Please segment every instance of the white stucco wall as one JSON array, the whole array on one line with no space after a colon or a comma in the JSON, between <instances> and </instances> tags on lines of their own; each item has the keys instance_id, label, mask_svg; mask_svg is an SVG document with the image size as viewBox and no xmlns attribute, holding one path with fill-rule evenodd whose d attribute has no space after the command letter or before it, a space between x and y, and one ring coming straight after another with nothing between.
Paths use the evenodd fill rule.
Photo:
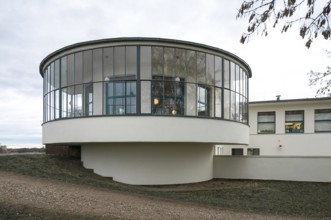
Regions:
<instances>
[{"instance_id":1,"label":"white stucco wall","mask_svg":"<svg viewBox=\"0 0 331 220\"><path fill-rule=\"evenodd\" d=\"M171 144L161 143L105 143L103 144L86 144L82 145L81 153L81 157L84 167L92 169L99 175L107 177L111 177L116 181L129 184L140 185L179 184L206 181L213 178L213 145L209 144L169 143Z\"/></svg>"},{"instance_id":2,"label":"white stucco wall","mask_svg":"<svg viewBox=\"0 0 331 220\"><path fill-rule=\"evenodd\" d=\"M324 99L316 99L314 100L302 100L285 102L259 103L250 105L249 109L250 131L250 142L249 147L254 148L260 148L260 155L266 155L293 156L331 156L331 132L325 133L315 133L314 129L315 123L315 109L331 109L331 99L326 100ZM293 110L304 110L304 133L290 134L285 133L285 111L290 111ZM270 111L276 111L276 130L275 134L257 134L257 116L258 112L267 112Z\"/></svg>"},{"instance_id":3,"label":"white stucco wall","mask_svg":"<svg viewBox=\"0 0 331 220\"><path fill-rule=\"evenodd\" d=\"M43 143L46 144L94 143L121 142L163 142L167 143L171 142L178 143L219 143L242 144L248 144L249 140L249 126L237 122L220 120L188 117L142 116L119 116L109 117L105 116L103 117L96 117L78 118L54 121L43 124L42 130L43 134Z\"/></svg>"},{"instance_id":4,"label":"white stucco wall","mask_svg":"<svg viewBox=\"0 0 331 220\"><path fill-rule=\"evenodd\" d=\"M331 157L274 157L254 156L256 157L238 156L214 156L214 178L239 179L249 179L272 180L301 181L324 182L331 182Z\"/></svg>"},{"instance_id":5,"label":"white stucco wall","mask_svg":"<svg viewBox=\"0 0 331 220\"><path fill-rule=\"evenodd\" d=\"M244 146L222 145L223 149L223 155L231 155L231 149L241 147L244 151L245 156L248 148L260 148L260 156L331 156L331 132L319 133L315 133L315 109L331 109L331 99L302 99L300 100L285 100L265 102L260 102L250 103L249 108L249 126L250 124L249 135L250 141L249 145ZM304 133L290 134L285 132L285 111L291 111L294 110L304 110ZM258 112L270 112L274 111L276 116L275 123L275 134L257 134L257 118Z\"/></svg>"}]
</instances>

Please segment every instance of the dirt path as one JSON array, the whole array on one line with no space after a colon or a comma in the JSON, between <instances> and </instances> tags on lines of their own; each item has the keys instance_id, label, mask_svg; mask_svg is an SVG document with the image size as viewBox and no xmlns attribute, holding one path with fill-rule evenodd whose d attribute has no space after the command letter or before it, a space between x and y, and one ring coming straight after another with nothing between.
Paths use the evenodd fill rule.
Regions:
<instances>
[{"instance_id":1,"label":"dirt path","mask_svg":"<svg viewBox=\"0 0 331 220\"><path fill-rule=\"evenodd\" d=\"M0 204L5 204L14 207L23 207L27 209L41 210L59 213L65 213L75 215L101 217L107 218L134 219L300 219L298 218L289 218L242 213L214 208L206 207L188 203L180 202L175 202L164 200L101 189L85 186L70 184L62 182L14 174L0 171Z\"/></svg>"}]
</instances>

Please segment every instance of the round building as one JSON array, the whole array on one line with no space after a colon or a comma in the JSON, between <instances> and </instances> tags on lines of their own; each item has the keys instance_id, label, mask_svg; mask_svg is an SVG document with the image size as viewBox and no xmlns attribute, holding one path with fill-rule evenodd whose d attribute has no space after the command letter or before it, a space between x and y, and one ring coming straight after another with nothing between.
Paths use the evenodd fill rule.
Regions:
<instances>
[{"instance_id":1,"label":"round building","mask_svg":"<svg viewBox=\"0 0 331 220\"><path fill-rule=\"evenodd\" d=\"M248 80L251 76L251 70L247 63L232 53L210 46L184 41L154 38L115 38L78 43L62 48L48 55L40 64L40 72L44 81L43 97L44 121L42 126L43 142L47 147L60 148L64 146L76 146L80 148L81 157L84 167L91 169L96 173L124 183L145 185L158 184L175 184L205 181L213 178L213 152L215 144L248 144L249 139L248 114Z\"/></svg>"}]
</instances>

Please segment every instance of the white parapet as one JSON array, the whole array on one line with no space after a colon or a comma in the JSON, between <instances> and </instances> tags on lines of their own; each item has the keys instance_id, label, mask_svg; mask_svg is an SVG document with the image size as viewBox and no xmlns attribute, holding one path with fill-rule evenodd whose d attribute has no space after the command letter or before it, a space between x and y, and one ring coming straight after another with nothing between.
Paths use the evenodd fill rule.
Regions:
<instances>
[{"instance_id":1,"label":"white parapet","mask_svg":"<svg viewBox=\"0 0 331 220\"><path fill-rule=\"evenodd\" d=\"M201 143L224 144L240 144L247 145L249 142L249 126L238 122L224 120L203 118L185 117L153 116L115 116L111 117L103 116L98 117L77 118L48 122L43 125L43 144L70 144L97 143L119 143L152 142L167 143L171 142L178 143Z\"/></svg>"},{"instance_id":2,"label":"white parapet","mask_svg":"<svg viewBox=\"0 0 331 220\"><path fill-rule=\"evenodd\" d=\"M129 184L138 185L151 185L174 184L179 184L206 181L213 178L213 144L173 143L169 144L165 143L105 143L103 144L86 144L82 145L81 153L81 157L84 167L95 170L93 171L102 176L111 177L116 181Z\"/></svg>"}]
</instances>

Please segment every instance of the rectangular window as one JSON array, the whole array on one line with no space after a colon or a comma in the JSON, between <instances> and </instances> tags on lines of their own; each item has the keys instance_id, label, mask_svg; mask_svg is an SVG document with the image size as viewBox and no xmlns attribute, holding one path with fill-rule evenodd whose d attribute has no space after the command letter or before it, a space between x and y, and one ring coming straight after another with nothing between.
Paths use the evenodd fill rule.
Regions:
<instances>
[{"instance_id":1,"label":"rectangular window","mask_svg":"<svg viewBox=\"0 0 331 220\"><path fill-rule=\"evenodd\" d=\"M152 114L163 115L184 115L184 91L185 93L184 84L184 79L177 77L173 81L173 77L164 77L164 81L163 78L159 76L153 76L152 87Z\"/></svg>"},{"instance_id":2,"label":"rectangular window","mask_svg":"<svg viewBox=\"0 0 331 220\"><path fill-rule=\"evenodd\" d=\"M109 115L136 114L136 82L132 81L127 81L129 82L111 82L106 84L106 113Z\"/></svg>"},{"instance_id":3,"label":"rectangular window","mask_svg":"<svg viewBox=\"0 0 331 220\"><path fill-rule=\"evenodd\" d=\"M199 85L198 86L198 91L197 97L198 95L197 104L197 108L198 116L210 116L210 88L205 86Z\"/></svg>"},{"instance_id":4,"label":"rectangular window","mask_svg":"<svg viewBox=\"0 0 331 220\"><path fill-rule=\"evenodd\" d=\"M304 131L304 112L303 110L299 110L297 111L286 111L285 114L285 132L288 133L303 133Z\"/></svg>"},{"instance_id":5,"label":"rectangular window","mask_svg":"<svg viewBox=\"0 0 331 220\"><path fill-rule=\"evenodd\" d=\"M85 85L85 95L84 93L85 97L84 98L85 108L84 110L85 116L92 116L93 114L93 84L89 84Z\"/></svg>"},{"instance_id":6,"label":"rectangular window","mask_svg":"<svg viewBox=\"0 0 331 220\"><path fill-rule=\"evenodd\" d=\"M270 134L275 133L275 112L258 112L257 129L258 134Z\"/></svg>"},{"instance_id":7,"label":"rectangular window","mask_svg":"<svg viewBox=\"0 0 331 220\"><path fill-rule=\"evenodd\" d=\"M259 156L260 154L260 149L258 148L248 148L247 151L247 156Z\"/></svg>"},{"instance_id":8,"label":"rectangular window","mask_svg":"<svg viewBox=\"0 0 331 220\"><path fill-rule=\"evenodd\" d=\"M331 132L331 109L318 109L320 110L315 110L315 132Z\"/></svg>"},{"instance_id":9,"label":"rectangular window","mask_svg":"<svg viewBox=\"0 0 331 220\"><path fill-rule=\"evenodd\" d=\"M232 155L243 155L243 148L232 148Z\"/></svg>"}]
</instances>

